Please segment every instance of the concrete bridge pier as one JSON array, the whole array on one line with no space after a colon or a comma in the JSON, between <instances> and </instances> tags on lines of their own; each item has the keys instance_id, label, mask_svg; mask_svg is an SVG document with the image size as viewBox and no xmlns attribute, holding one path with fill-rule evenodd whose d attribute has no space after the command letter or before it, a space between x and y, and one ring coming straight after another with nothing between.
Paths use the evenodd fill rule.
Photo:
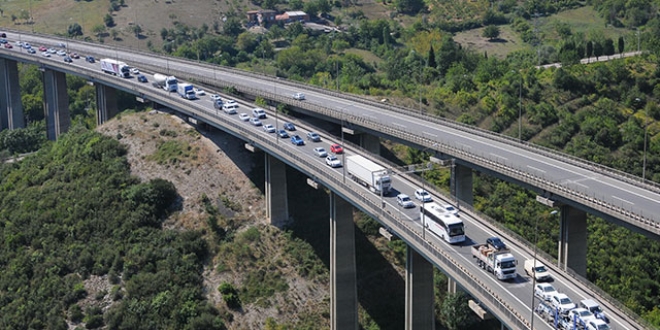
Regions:
<instances>
[{"instance_id":1,"label":"concrete bridge pier","mask_svg":"<svg viewBox=\"0 0 660 330\"><path fill-rule=\"evenodd\" d=\"M286 172L286 164L267 153L265 153L265 192L267 216L271 225L281 228L287 224L289 220Z\"/></svg>"},{"instance_id":2,"label":"concrete bridge pier","mask_svg":"<svg viewBox=\"0 0 660 330\"><path fill-rule=\"evenodd\" d=\"M330 312L331 322L331 329L358 329L358 313L357 292L355 246L353 214L353 206L334 192L330 192L330 280L331 308Z\"/></svg>"},{"instance_id":3,"label":"concrete bridge pier","mask_svg":"<svg viewBox=\"0 0 660 330\"><path fill-rule=\"evenodd\" d=\"M25 128L25 123L20 92L20 88L18 75L17 62L12 60L0 58L0 130L8 129Z\"/></svg>"},{"instance_id":4,"label":"concrete bridge pier","mask_svg":"<svg viewBox=\"0 0 660 330\"><path fill-rule=\"evenodd\" d=\"M472 169L468 167L459 164L455 164L452 168L451 179L451 192L454 197L461 203L466 203L473 206L473 176Z\"/></svg>"},{"instance_id":5,"label":"concrete bridge pier","mask_svg":"<svg viewBox=\"0 0 660 330\"><path fill-rule=\"evenodd\" d=\"M371 153L378 155L380 155L380 141L379 137L365 132L363 132L359 134L360 140L360 146L365 149Z\"/></svg>"},{"instance_id":6,"label":"concrete bridge pier","mask_svg":"<svg viewBox=\"0 0 660 330\"><path fill-rule=\"evenodd\" d=\"M101 125L112 118L118 113L117 94L116 89L110 87L102 84L96 83L96 94L97 116L97 125Z\"/></svg>"},{"instance_id":7,"label":"concrete bridge pier","mask_svg":"<svg viewBox=\"0 0 660 330\"><path fill-rule=\"evenodd\" d=\"M433 265L429 262L423 256L409 246L407 248L405 294L406 307L405 312L405 330L424 329L435 329L434 304Z\"/></svg>"},{"instance_id":8,"label":"concrete bridge pier","mask_svg":"<svg viewBox=\"0 0 660 330\"><path fill-rule=\"evenodd\" d=\"M558 257L559 267L563 269L570 268L578 274L586 278L587 231L586 213L576 208L566 205L562 205L560 213L561 216L560 221L559 250Z\"/></svg>"},{"instance_id":9,"label":"concrete bridge pier","mask_svg":"<svg viewBox=\"0 0 660 330\"><path fill-rule=\"evenodd\" d=\"M44 94L44 107L47 126L47 137L51 140L56 140L58 136L68 131L70 124L69 103L67 91L66 77L65 73L46 69L43 72Z\"/></svg>"}]
</instances>

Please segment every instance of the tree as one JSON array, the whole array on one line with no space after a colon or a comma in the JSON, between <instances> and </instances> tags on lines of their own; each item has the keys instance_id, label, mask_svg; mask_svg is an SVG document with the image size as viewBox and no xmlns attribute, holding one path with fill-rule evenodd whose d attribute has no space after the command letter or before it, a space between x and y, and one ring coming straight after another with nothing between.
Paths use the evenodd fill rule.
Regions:
<instances>
[{"instance_id":1,"label":"tree","mask_svg":"<svg viewBox=\"0 0 660 330\"><path fill-rule=\"evenodd\" d=\"M476 321L471 310L468 305L469 298L463 291L458 291L457 293L448 295L442 303L440 311L446 327L450 330L469 329Z\"/></svg>"},{"instance_id":2,"label":"tree","mask_svg":"<svg viewBox=\"0 0 660 330\"><path fill-rule=\"evenodd\" d=\"M319 12L323 15L324 15L332 11L332 6L329 0L317 0L317 5Z\"/></svg>"},{"instance_id":3,"label":"tree","mask_svg":"<svg viewBox=\"0 0 660 330\"><path fill-rule=\"evenodd\" d=\"M67 30L69 37L74 37L83 35L82 28L78 23L75 23L71 25L70 24Z\"/></svg>"},{"instance_id":4,"label":"tree","mask_svg":"<svg viewBox=\"0 0 660 330\"><path fill-rule=\"evenodd\" d=\"M488 38L489 40L493 40L498 38L500 34L500 28L494 25L488 25L483 31L482 36Z\"/></svg>"},{"instance_id":5,"label":"tree","mask_svg":"<svg viewBox=\"0 0 660 330\"><path fill-rule=\"evenodd\" d=\"M117 40L119 34L117 30L116 29L112 29L111 32L111 36L113 40Z\"/></svg>"},{"instance_id":6,"label":"tree","mask_svg":"<svg viewBox=\"0 0 660 330\"><path fill-rule=\"evenodd\" d=\"M92 27L92 31L96 36L100 36L102 34L106 31L106 27L104 25L100 24L97 24Z\"/></svg>"},{"instance_id":7,"label":"tree","mask_svg":"<svg viewBox=\"0 0 660 330\"><path fill-rule=\"evenodd\" d=\"M612 39L610 38L606 38L603 47L603 54L606 55L614 55L615 51L614 43Z\"/></svg>"},{"instance_id":8,"label":"tree","mask_svg":"<svg viewBox=\"0 0 660 330\"><path fill-rule=\"evenodd\" d=\"M229 17L224 24L223 28L223 32L224 34L229 36L236 37L241 33L243 32L243 28L238 18L234 17Z\"/></svg>"},{"instance_id":9,"label":"tree","mask_svg":"<svg viewBox=\"0 0 660 330\"><path fill-rule=\"evenodd\" d=\"M593 53L593 43L591 41L587 41L586 44L586 55L588 59L588 62Z\"/></svg>"},{"instance_id":10,"label":"tree","mask_svg":"<svg viewBox=\"0 0 660 330\"><path fill-rule=\"evenodd\" d=\"M423 9L425 5L423 1L424 0L395 0L394 5L395 3L396 9L400 12L409 14L413 14L413 15L418 13Z\"/></svg>"},{"instance_id":11,"label":"tree","mask_svg":"<svg viewBox=\"0 0 660 330\"><path fill-rule=\"evenodd\" d=\"M436 68L437 64L436 62L434 49L432 45L431 45L429 50L428 59L428 66L432 68Z\"/></svg>"},{"instance_id":12,"label":"tree","mask_svg":"<svg viewBox=\"0 0 660 330\"><path fill-rule=\"evenodd\" d=\"M618 39L618 51L622 58L623 55L624 47L624 40L623 36L620 36Z\"/></svg>"},{"instance_id":13,"label":"tree","mask_svg":"<svg viewBox=\"0 0 660 330\"><path fill-rule=\"evenodd\" d=\"M292 10L302 10L304 5L302 0L292 0L290 1L289 2L289 6L290 6Z\"/></svg>"},{"instance_id":14,"label":"tree","mask_svg":"<svg viewBox=\"0 0 660 330\"><path fill-rule=\"evenodd\" d=\"M598 58L603 55L603 47L600 42L594 42L594 44L593 48L594 54L598 62Z\"/></svg>"},{"instance_id":15,"label":"tree","mask_svg":"<svg viewBox=\"0 0 660 330\"><path fill-rule=\"evenodd\" d=\"M143 30L139 24L135 24L132 28L132 32L135 34L136 38L139 38L139 36Z\"/></svg>"},{"instance_id":16,"label":"tree","mask_svg":"<svg viewBox=\"0 0 660 330\"><path fill-rule=\"evenodd\" d=\"M109 13L105 15L103 21L104 19L104 22L105 26L110 27L114 26L115 24L113 17Z\"/></svg>"},{"instance_id":17,"label":"tree","mask_svg":"<svg viewBox=\"0 0 660 330\"><path fill-rule=\"evenodd\" d=\"M306 2L303 7L303 9L309 16L311 20L314 20L318 15L319 9L318 4L317 2L309 1L311 2Z\"/></svg>"}]
</instances>

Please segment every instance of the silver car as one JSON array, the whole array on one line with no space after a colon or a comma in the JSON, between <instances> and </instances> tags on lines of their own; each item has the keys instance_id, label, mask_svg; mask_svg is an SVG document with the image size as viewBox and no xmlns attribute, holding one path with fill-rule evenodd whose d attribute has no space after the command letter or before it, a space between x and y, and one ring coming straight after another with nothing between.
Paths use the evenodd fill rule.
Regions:
<instances>
[{"instance_id":1,"label":"silver car","mask_svg":"<svg viewBox=\"0 0 660 330\"><path fill-rule=\"evenodd\" d=\"M405 208L411 208L415 206L415 205L413 201L408 195L404 194L400 194L396 196L397 200L397 204Z\"/></svg>"}]
</instances>

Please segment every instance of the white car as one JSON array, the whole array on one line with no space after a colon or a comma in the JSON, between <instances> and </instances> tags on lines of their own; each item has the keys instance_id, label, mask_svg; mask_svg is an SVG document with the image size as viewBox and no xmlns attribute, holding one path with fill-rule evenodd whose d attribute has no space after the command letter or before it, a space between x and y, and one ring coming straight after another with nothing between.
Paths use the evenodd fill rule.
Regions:
<instances>
[{"instance_id":1,"label":"white car","mask_svg":"<svg viewBox=\"0 0 660 330\"><path fill-rule=\"evenodd\" d=\"M193 90L198 97L201 96L202 96L206 95L205 91L203 89L197 88L193 88Z\"/></svg>"},{"instance_id":2,"label":"white car","mask_svg":"<svg viewBox=\"0 0 660 330\"><path fill-rule=\"evenodd\" d=\"M327 151L322 147L317 147L313 149L313 150L316 155L320 157L327 157Z\"/></svg>"},{"instance_id":3,"label":"white car","mask_svg":"<svg viewBox=\"0 0 660 330\"><path fill-rule=\"evenodd\" d=\"M234 100L227 100L223 103L227 106L233 106L238 107L238 103Z\"/></svg>"},{"instance_id":4,"label":"white car","mask_svg":"<svg viewBox=\"0 0 660 330\"><path fill-rule=\"evenodd\" d=\"M594 320L592 320L587 323L587 325L586 329L589 330L611 330L611 328L605 321L598 319Z\"/></svg>"},{"instance_id":5,"label":"white car","mask_svg":"<svg viewBox=\"0 0 660 330\"><path fill-rule=\"evenodd\" d=\"M586 326L587 323L592 320L596 320L596 318L593 313L592 313L588 310L584 308L576 308L569 311L568 315L571 321L572 320L576 320L578 324L580 324Z\"/></svg>"},{"instance_id":6,"label":"white car","mask_svg":"<svg viewBox=\"0 0 660 330\"><path fill-rule=\"evenodd\" d=\"M45 57L49 57L51 56L50 53L46 52L42 52L41 55Z\"/></svg>"},{"instance_id":7,"label":"white car","mask_svg":"<svg viewBox=\"0 0 660 330\"><path fill-rule=\"evenodd\" d=\"M558 294L558 292L551 284L543 283L537 283L534 289L534 295L546 301L550 301L551 297L556 294Z\"/></svg>"},{"instance_id":8,"label":"white car","mask_svg":"<svg viewBox=\"0 0 660 330\"><path fill-rule=\"evenodd\" d=\"M15 44L16 46L21 47L23 46L23 42L19 41L16 41Z\"/></svg>"},{"instance_id":9,"label":"white car","mask_svg":"<svg viewBox=\"0 0 660 330\"><path fill-rule=\"evenodd\" d=\"M273 133L277 130L276 129L273 125L269 124L265 124L267 125L263 125L263 130L268 133Z\"/></svg>"},{"instance_id":10,"label":"white car","mask_svg":"<svg viewBox=\"0 0 660 330\"><path fill-rule=\"evenodd\" d=\"M267 118L267 116L265 110L261 108L254 108L252 111L254 117L261 119L263 119Z\"/></svg>"},{"instance_id":11,"label":"white car","mask_svg":"<svg viewBox=\"0 0 660 330\"><path fill-rule=\"evenodd\" d=\"M66 56L66 51L62 50L60 50L56 52L57 55L62 56Z\"/></svg>"},{"instance_id":12,"label":"white car","mask_svg":"<svg viewBox=\"0 0 660 330\"><path fill-rule=\"evenodd\" d=\"M305 94L301 93L294 93L293 96L294 99L297 100L305 100Z\"/></svg>"},{"instance_id":13,"label":"white car","mask_svg":"<svg viewBox=\"0 0 660 330\"><path fill-rule=\"evenodd\" d=\"M415 205L411 198L408 195L404 194L400 194L396 196L397 200L398 205L399 205L405 208L410 208L415 207Z\"/></svg>"},{"instance_id":14,"label":"white car","mask_svg":"<svg viewBox=\"0 0 660 330\"><path fill-rule=\"evenodd\" d=\"M53 49L55 48L50 48L48 50L47 48L47 52L50 54L53 54L57 53L57 50Z\"/></svg>"},{"instance_id":15,"label":"white car","mask_svg":"<svg viewBox=\"0 0 660 330\"><path fill-rule=\"evenodd\" d=\"M210 96L211 100L215 101L220 100L221 100L221 97L219 95L215 94L211 94Z\"/></svg>"},{"instance_id":16,"label":"white car","mask_svg":"<svg viewBox=\"0 0 660 330\"><path fill-rule=\"evenodd\" d=\"M260 120L258 119L260 118L251 118L250 121L251 124L255 126L261 126L262 124Z\"/></svg>"},{"instance_id":17,"label":"white car","mask_svg":"<svg viewBox=\"0 0 660 330\"><path fill-rule=\"evenodd\" d=\"M250 120L250 116L246 113L243 113L239 114L239 119L243 121L248 121Z\"/></svg>"},{"instance_id":18,"label":"white car","mask_svg":"<svg viewBox=\"0 0 660 330\"><path fill-rule=\"evenodd\" d=\"M130 71L130 73L135 75L140 74L140 73L139 69L135 68L131 68Z\"/></svg>"},{"instance_id":19,"label":"white car","mask_svg":"<svg viewBox=\"0 0 660 330\"><path fill-rule=\"evenodd\" d=\"M432 197L426 190L422 189L417 189L414 194L416 199L417 199L423 202L423 203L430 202L432 201Z\"/></svg>"},{"instance_id":20,"label":"white car","mask_svg":"<svg viewBox=\"0 0 660 330\"><path fill-rule=\"evenodd\" d=\"M326 158L326 164L334 168L342 166L341 165L341 161L334 155L328 155Z\"/></svg>"},{"instance_id":21,"label":"white car","mask_svg":"<svg viewBox=\"0 0 660 330\"><path fill-rule=\"evenodd\" d=\"M560 313L564 314L573 309L577 307L576 306L572 301L566 294L559 293L552 295L550 301L554 308L558 309Z\"/></svg>"}]
</instances>

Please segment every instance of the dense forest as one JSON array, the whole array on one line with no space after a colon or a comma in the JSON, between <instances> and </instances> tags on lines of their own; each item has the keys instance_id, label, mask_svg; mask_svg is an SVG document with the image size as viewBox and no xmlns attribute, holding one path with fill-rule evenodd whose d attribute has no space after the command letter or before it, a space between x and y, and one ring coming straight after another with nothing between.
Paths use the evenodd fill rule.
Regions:
<instances>
[{"instance_id":1,"label":"dense forest","mask_svg":"<svg viewBox=\"0 0 660 330\"><path fill-rule=\"evenodd\" d=\"M256 71L371 97L386 98L392 103L431 115L444 117L516 137L637 175L660 183L660 20L657 1L644 0L631 2L617 0L578 2L574 1L482 2L427 3L413 0L384 1L382 5L394 10L392 18L407 18L407 25L396 19L368 19L366 13L349 1L288 1L265 1L255 4L265 8L302 9L325 18L341 28L340 32L316 33L297 23L286 26L272 25L264 35L246 31L240 10L228 12L226 22L187 26L173 19L170 27L160 29L157 40L148 40L147 45L152 51ZM656 326L660 326L660 244L590 216L589 225L588 279ZM532 242L535 222L546 211L534 202L534 194L509 184L478 175L475 183L476 207ZM0 148L11 154L31 151L43 143L39 121L43 119L40 100L43 94L36 68L23 67L21 79L22 97L28 120L32 123L29 129L0 133ZM456 41L458 32L489 27L488 39L497 39L500 30L509 29L527 46L502 56L475 51ZM78 122L93 128L93 89L80 79L67 77L70 87L71 109ZM587 5L608 26L617 27L616 33L603 33L600 26L592 26L586 31L551 18ZM555 257L559 224L540 220L538 246ZM579 64L580 58L616 55L635 50L644 51L642 56L622 58L606 62ZM440 170L425 176L441 187L448 185L448 175ZM423 157L418 152L402 148L401 161L414 163ZM562 68L536 69L536 65L561 62ZM101 33L94 39L83 33L82 38L101 41Z\"/></svg>"}]
</instances>

